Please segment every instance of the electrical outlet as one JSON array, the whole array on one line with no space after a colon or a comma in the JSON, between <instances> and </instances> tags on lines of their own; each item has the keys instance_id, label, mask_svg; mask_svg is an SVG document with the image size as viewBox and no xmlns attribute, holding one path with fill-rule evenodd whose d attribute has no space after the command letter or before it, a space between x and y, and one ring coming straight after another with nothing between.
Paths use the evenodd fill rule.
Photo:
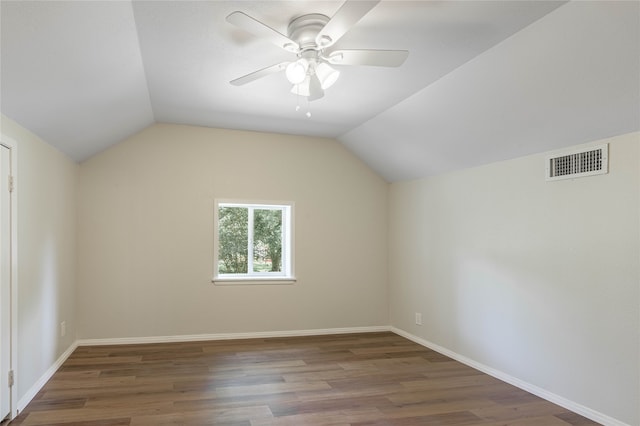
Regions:
<instances>
[{"instance_id":1,"label":"electrical outlet","mask_svg":"<svg viewBox=\"0 0 640 426\"><path fill-rule=\"evenodd\" d=\"M66 321L62 321L60 324L60 337L65 337L66 333Z\"/></svg>"},{"instance_id":2,"label":"electrical outlet","mask_svg":"<svg viewBox=\"0 0 640 426\"><path fill-rule=\"evenodd\" d=\"M418 325L422 325L422 314L420 313L415 313L415 324Z\"/></svg>"}]
</instances>

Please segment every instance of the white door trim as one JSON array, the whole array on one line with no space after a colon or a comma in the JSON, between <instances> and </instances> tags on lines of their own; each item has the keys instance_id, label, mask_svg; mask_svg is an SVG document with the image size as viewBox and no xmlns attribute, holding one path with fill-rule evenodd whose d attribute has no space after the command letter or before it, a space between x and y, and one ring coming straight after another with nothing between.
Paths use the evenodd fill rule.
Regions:
<instances>
[{"instance_id":1,"label":"white door trim","mask_svg":"<svg viewBox=\"0 0 640 426\"><path fill-rule=\"evenodd\" d=\"M13 190L10 196L11 198L11 331L10 369L13 371L14 377L13 385L10 390L10 410L9 419L17 417L18 387L19 376L18 371L18 277L18 225L17 227L18 217L17 209L18 201L17 197L19 184L18 173L18 145L16 141L0 133L0 143L10 149L11 155L11 174L13 177Z\"/></svg>"}]
</instances>

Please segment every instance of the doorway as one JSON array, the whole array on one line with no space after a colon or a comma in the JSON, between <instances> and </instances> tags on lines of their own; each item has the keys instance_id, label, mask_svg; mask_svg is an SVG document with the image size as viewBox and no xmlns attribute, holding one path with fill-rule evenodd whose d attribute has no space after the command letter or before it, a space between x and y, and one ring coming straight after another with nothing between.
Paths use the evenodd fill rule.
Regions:
<instances>
[{"instance_id":1,"label":"doorway","mask_svg":"<svg viewBox=\"0 0 640 426\"><path fill-rule=\"evenodd\" d=\"M2 141L0 145L0 421L12 418L14 404L12 391L14 382L12 367L14 363L12 358L14 341L13 335L14 301L15 296L13 263L14 229L12 225L13 213L13 182L12 159L12 147Z\"/></svg>"}]
</instances>

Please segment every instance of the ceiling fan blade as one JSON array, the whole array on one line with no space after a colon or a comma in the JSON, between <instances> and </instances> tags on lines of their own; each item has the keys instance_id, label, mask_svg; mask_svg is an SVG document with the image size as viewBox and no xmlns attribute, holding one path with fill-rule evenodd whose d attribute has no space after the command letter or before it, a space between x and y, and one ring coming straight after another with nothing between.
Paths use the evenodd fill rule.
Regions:
<instances>
[{"instance_id":1,"label":"ceiling fan blade","mask_svg":"<svg viewBox=\"0 0 640 426\"><path fill-rule=\"evenodd\" d=\"M231 81L230 82L232 85L239 86L246 84L266 76L280 71L285 69L289 62L283 62L259 70L238 78Z\"/></svg>"},{"instance_id":2,"label":"ceiling fan blade","mask_svg":"<svg viewBox=\"0 0 640 426\"><path fill-rule=\"evenodd\" d=\"M226 17L226 21L254 35L265 39L288 51L296 53L300 48L297 43L281 33L248 15L239 11L235 11Z\"/></svg>"},{"instance_id":3,"label":"ceiling fan blade","mask_svg":"<svg viewBox=\"0 0 640 426\"><path fill-rule=\"evenodd\" d=\"M328 56L327 61L332 64L339 65L363 65L370 66L393 67L397 67L403 64L409 55L409 51L405 50L335 50Z\"/></svg>"},{"instance_id":4,"label":"ceiling fan blade","mask_svg":"<svg viewBox=\"0 0 640 426\"><path fill-rule=\"evenodd\" d=\"M325 48L330 46L337 42L351 27L363 17L381 1L379 0L369 0L365 1L355 0L347 0L317 35L316 42L320 47Z\"/></svg>"}]
</instances>

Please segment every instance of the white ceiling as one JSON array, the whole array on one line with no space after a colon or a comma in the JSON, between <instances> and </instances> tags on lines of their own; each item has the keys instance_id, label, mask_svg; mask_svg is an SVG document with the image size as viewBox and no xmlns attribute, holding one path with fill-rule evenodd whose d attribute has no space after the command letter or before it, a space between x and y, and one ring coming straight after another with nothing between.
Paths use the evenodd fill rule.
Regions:
<instances>
[{"instance_id":1,"label":"white ceiling","mask_svg":"<svg viewBox=\"0 0 640 426\"><path fill-rule=\"evenodd\" d=\"M409 49L409 58L400 68L340 67L341 77L322 99L311 103L311 119L295 109L298 100L281 72L238 88L228 81L294 56L225 22L226 15L239 9L285 34L289 20L307 13L334 14L342 3L335 1L1 1L1 112L80 162L156 122L180 123L204 126L335 137L389 181L410 179L562 147L640 129L640 2L464 1L382 1L336 44L336 48Z\"/></svg>"}]
</instances>

